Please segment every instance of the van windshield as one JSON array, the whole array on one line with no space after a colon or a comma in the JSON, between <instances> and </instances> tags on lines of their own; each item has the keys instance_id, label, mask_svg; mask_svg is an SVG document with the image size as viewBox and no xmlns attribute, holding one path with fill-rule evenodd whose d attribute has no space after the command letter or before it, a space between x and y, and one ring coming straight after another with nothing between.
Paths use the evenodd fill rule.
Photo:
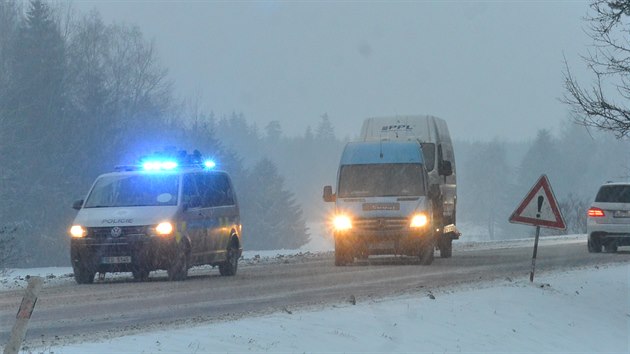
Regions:
<instances>
[{"instance_id":1,"label":"van windshield","mask_svg":"<svg viewBox=\"0 0 630 354\"><path fill-rule=\"evenodd\" d=\"M397 163L393 164L375 164L345 165L341 167L339 182L339 198L358 197L410 196L421 196L425 195L425 184L422 164L406 164Z\"/></svg>"},{"instance_id":2,"label":"van windshield","mask_svg":"<svg viewBox=\"0 0 630 354\"><path fill-rule=\"evenodd\" d=\"M103 176L98 179L88 197L84 207L89 208L116 207L149 206L173 206L177 204L179 176L175 174L141 174L136 175Z\"/></svg>"}]
</instances>

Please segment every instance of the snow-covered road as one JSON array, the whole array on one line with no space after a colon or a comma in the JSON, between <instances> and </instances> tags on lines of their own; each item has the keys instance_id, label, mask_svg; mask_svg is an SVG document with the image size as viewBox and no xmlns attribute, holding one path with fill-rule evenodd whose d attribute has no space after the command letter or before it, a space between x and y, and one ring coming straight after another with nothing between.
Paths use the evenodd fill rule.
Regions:
<instances>
[{"instance_id":1,"label":"snow-covered road","mask_svg":"<svg viewBox=\"0 0 630 354\"><path fill-rule=\"evenodd\" d=\"M4 338L10 328L8 323L16 310L26 274L46 276L47 280L34 315L28 338L29 351L64 353L107 352L180 352L184 353L221 352L315 352L348 351L397 352L582 351L628 352L630 336L630 253L622 248L619 254L587 254L583 235L545 239L541 244L535 284L530 284L528 278L532 240L489 243L459 243L452 259L438 259L429 267L383 259L348 267L333 267L330 253L267 252L247 255L237 277L231 279L215 276L216 271L205 268L193 269L191 280L184 282L166 282L158 272L149 283L133 283L126 274L106 278L104 283L81 287L73 283L69 268L18 270L0 279L3 297L0 301Z\"/></svg>"}]
</instances>

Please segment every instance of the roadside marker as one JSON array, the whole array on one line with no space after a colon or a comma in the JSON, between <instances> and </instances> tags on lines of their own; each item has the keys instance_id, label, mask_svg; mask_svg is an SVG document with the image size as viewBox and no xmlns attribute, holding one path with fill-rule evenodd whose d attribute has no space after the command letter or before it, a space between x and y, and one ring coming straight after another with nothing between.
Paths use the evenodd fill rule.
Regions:
<instances>
[{"instance_id":1,"label":"roadside marker","mask_svg":"<svg viewBox=\"0 0 630 354\"><path fill-rule=\"evenodd\" d=\"M17 354L19 351L26 335L28 322L34 309L43 281L42 277L30 277L28 280L28 285L17 314L16 317L16 321L12 330L9 341L4 350L4 354Z\"/></svg>"}]
</instances>

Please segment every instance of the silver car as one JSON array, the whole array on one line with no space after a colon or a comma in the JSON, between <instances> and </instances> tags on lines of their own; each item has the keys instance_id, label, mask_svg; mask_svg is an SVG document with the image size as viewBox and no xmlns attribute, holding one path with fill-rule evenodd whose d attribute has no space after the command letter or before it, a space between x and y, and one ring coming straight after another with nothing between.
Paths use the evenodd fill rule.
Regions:
<instances>
[{"instance_id":1,"label":"silver car","mask_svg":"<svg viewBox=\"0 0 630 354\"><path fill-rule=\"evenodd\" d=\"M630 183L607 183L601 186L596 196L595 200L588 211L587 220L588 252L601 252L603 247L606 252L616 252L619 246L626 246L630 245Z\"/></svg>"}]
</instances>

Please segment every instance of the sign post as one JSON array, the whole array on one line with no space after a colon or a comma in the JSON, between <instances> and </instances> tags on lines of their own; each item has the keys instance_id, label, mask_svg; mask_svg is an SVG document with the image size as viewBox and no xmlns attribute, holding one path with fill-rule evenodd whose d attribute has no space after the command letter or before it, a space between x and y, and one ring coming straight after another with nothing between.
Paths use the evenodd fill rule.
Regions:
<instances>
[{"instance_id":1,"label":"sign post","mask_svg":"<svg viewBox=\"0 0 630 354\"><path fill-rule=\"evenodd\" d=\"M530 275L530 282L533 282L535 270L535 264L540 233L540 227L544 227L565 230L566 226L550 184L546 175L542 175L531 189L523 200L509 218L509 222L531 225L536 227L535 241L532 259L532 269Z\"/></svg>"}]
</instances>

